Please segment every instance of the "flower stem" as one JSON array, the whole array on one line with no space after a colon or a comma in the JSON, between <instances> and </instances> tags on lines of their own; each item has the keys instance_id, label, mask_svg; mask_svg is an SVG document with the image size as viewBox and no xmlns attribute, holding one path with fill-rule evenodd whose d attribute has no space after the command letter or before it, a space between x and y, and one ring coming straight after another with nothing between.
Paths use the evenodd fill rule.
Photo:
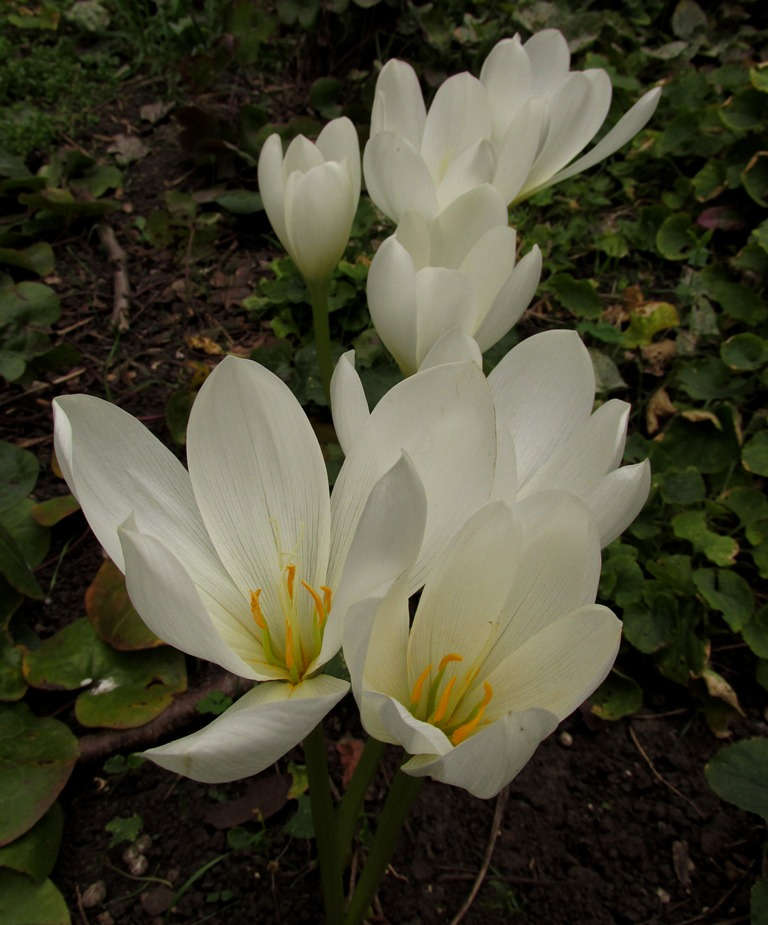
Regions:
<instances>
[{"instance_id":1,"label":"flower stem","mask_svg":"<svg viewBox=\"0 0 768 925\"><path fill-rule=\"evenodd\" d=\"M318 281L307 282L312 309L316 352L320 376L329 408L331 403L330 392L330 384L333 371L333 362L331 348L328 302L329 279Z\"/></svg>"},{"instance_id":2,"label":"flower stem","mask_svg":"<svg viewBox=\"0 0 768 925\"><path fill-rule=\"evenodd\" d=\"M351 853L351 846L356 824L364 803L365 795L374 777L386 747L385 743L369 737L337 811L337 825L338 847L343 865L347 866Z\"/></svg>"},{"instance_id":3,"label":"flower stem","mask_svg":"<svg viewBox=\"0 0 768 925\"><path fill-rule=\"evenodd\" d=\"M349 905L344 921L345 925L361 925L379 886L390 860L403 825L412 805L425 781L423 777L412 777L399 770L395 777L381 815L370 853Z\"/></svg>"},{"instance_id":4,"label":"flower stem","mask_svg":"<svg viewBox=\"0 0 768 925\"><path fill-rule=\"evenodd\" d=\"M303 741L309 785L309 793L319 861L327 925L335 925L343 921L344 903L344 893L342 879L342 870L335 828L335 820L325 746L323 726L321 722Z\"/></svg>"}]
</instances>

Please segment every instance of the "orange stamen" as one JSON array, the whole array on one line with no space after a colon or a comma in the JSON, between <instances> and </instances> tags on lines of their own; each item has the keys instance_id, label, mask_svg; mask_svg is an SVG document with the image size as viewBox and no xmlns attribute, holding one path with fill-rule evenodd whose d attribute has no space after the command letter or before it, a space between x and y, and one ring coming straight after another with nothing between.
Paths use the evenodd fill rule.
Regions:
<instances>
[{"instance_id":1,"label":"orange stamen","mask_svg":"<svg viewBox=\"0 0 768 925\"><path fill-rule=\"evenodd\" d=\"M325 620L327 614L324 608L323 601L317 591L313 587L303 580L300 581L302 585L312 597L314 602L315 608L321 628Z\"/></svg>"},{"instance_id":2,"label":"orange stamen","mask_svg":"<svg viewBox=\"0 0 768 925\"><path fill-rule=\"evenodd\" d=\"M285 655L285 660L286 666L289 672L293 671L295 667L295 659L293 649L293 635L291 623L286 619L286 632Z\"/></svg>"},{"instance_id":3,"label":"orange stamen","mask_svg":"<svg viewBox=\"0 0 768 925\"><path fill-rule=\"evenodd\" d=\"M485 710L493 695L492 687L488 682L484 682L485 696L479 705L475 716L468 722L458 727L450 737L452 744L458 745L466 739L475 729L479 725Z\"/></svg>"},{"instance_id":4,"label":"orange stamen","mask_svg":"<svg viewBox=\"0 0 768 925\"><path fill-rule=\"evenodd\" d=\"M432 724L437 724L441 722L444 717L447 710L449 700L451 692L457 678L453 677L449 681L444 690L439 703L431 720Z\"/></svg>"},{"instance_id":5,"label":"orange stamen","mask_svg":"<svg viewBox=\"0 0 768 925\"><path fill-rule=\"evenodd\" d=\"M321 586L321 590L323 591L323 597L324 607L326 615L330 613L332 605L332 589L327 586Z\"/></svg>"},{"instance_id":6,"label":"orange stamen","mask_svg":"<svg viewBox=\"0 0 768 925\"><path fill-rule=\"evenodd\" d=\"M296 570L296 565L290 563L285 570L287 574L286 583L289 598L292 602L294 591L294 582Z\"/></svg>"},{"instance_id":7,"label":"orange stamen","mask_svg":"<svg viewBox=\"0 0 768 925\"><path fill-rule=\"evenodd\" d=\"M258 588L255 590L250 592L250 607L253 618L257 626L262 630L266 629L267 625L260 607L259 599L262 589Z\"/></svg>"},{"instance_id":8,"label":"orange stamen","mask_svg":"<svg viewBox=\"0 0 768 925\"><path fill-rule=\"evenodd\" d=\"M432 669L432 664L430 663L424 670L416 681L411 693L411 704L413 707L417 706L421 698L423 687Z\"/></svg>"},{"instance_id":9,"label":"orange stamen","mask_svg":"<svg viewBox=\"0 0 768 925\"><path fill-rule=\"evenodd\" d=\"M438 672L442 672L446 668L449 663L454 662L458 662L463 661L463 657L455 653L449 653L442 658L439 664Z\"/></svg>"}]
</instances>

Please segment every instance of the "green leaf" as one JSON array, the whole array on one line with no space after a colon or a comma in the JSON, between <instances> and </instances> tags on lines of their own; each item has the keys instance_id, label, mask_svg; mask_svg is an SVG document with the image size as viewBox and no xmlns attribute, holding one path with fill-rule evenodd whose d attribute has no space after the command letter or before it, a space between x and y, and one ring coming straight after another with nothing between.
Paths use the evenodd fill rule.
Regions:
<instances>
[{"instance_id":1,"label":"green leaf","mask_svg":"<svg viewBox=\"0 0 768 925\"><path fill-rule=\"evenodd\" d=\"M294 838L309 839L314 838L315 832L313 823L310 799L307 794L302 793L297 796L298 807L294 815L282 828L282 832Z\"/></svg>"},{"instance_id":2,"label":"green leaf","mask_svg":"<svg viewBox=\"0 0 768 925\"><path fill-rule=\"evenodd\" d=\"M21 204L62 217L97 217L121 210L121 204L114 200L77 200L69 190L53 188L46 188L37 192L31 193L23 193L18 197Z\"/></svg>"},{"instance_id":3,"label":"green leaf","mask_svg":"<svg viewBox=\"0 0 768 925\"><path fill-rule=\"evenodd\" d=\"M735 335L724 342L721 347L720 352L721 359L732 369L748 371L757 369L768 363L768 341L750 332L744 332Z\"/></svg>"},{"instance_id":4,"label":"green leaf","mask_svg":"<svg viewBox=\"0 0 768 925\"><path fill-rule=\"evenodd\" d=\"M658 481L662 499L667 503L685 505L693 504L703 501L705 497L705 486L703 478L697 467L689 466L683 469L670 469L660 474Z\"/></svg>"},{"instance_id":5,"label":"green leaf","mask_svg":"<svg viewBox=\"0 0 768 925\"><path fill-rule=\"evenodd\" d=\"M35 455L6 441L0 441L0 511L4 511L15 506L33 490L38 477L39 465Z\"/></svg>"},{"instance_id":6,"label":"green leaf","mask_svg":"<svg viewBox=\"0 0 768 925\"><path fill-rule=\"evenodd\" d=\"M751 159L740 175L744 188L752 199L761 206L768 206L768 152L762 151L756 153Z\"/></svg>"},{"instance_id":7,"label":"green leaf","mask_svg":"<svg viewBox=\"0 0 768 925\"><path fill-rule=\"evenodd\" d=\"M763 492L742 485L729 490L717 500L736 514L739 519L741 526L745 528L748 540L753 543L762 541L762 531L753 532L753 530L761 521L768 520L768 499Z\"/></svg>"},{"instance_id":8,"label":"green leaf","mask_svg":"<svg viewBox=\"0 0 768 925\"><path fill-rule=\"evenodd\" d=\"M710 787L721 798L745 811L755 813L768 822L768 776L765 771L768 766L768 739L744 740L728 746L717 753L705 767L705 773Z\"/></svg>"},{"instance_id":9,"label":"green leaf","mask_svg":"<svg viewBox=\"0 0 768 925\"><path fill-rule=\"evenodd\" d=\"M27 363L23 356L12 351L0 349L0 375L9 382L15 382L22 378L27 368Z\"/></svg>"},{"instance_id":10,"label":"green leaf","mask_svg":"<svg viewBox=\"0 0 768 925\"><path fill-rule=\"evenodd\" d=\"M0 870L0 920L5 925L71 925L71 919L64 898L58 889L48 879L40 884L36 884L26 876L10 870Z\"/></svg>"},{"instance_id":11,"label":"green leaf","mask_svg":"<svg viewBox=\"0 0 768 925\"><path fill-rule=\"evenodd\" d=\"M105 560L100 567L93 581L86 591L85 598L86 614L93 628L101 640L119 651L133 651L157 647L164 644L146 625L133 606L128 595L123 574L111 560Z\"/></svg>"},{"instance_id":12,"label":"green leaf","mask_svg":"<svg viewBox=\"0 0 768 925\"><path fill-rule=\"evenodd\" d=\"M28 830L45 814L56 799L69 777L79 753L77 739L64 724L54 719L36 717L25 704L0 705L0 845L8 844Z\"/></svg>"},{"instance_id":13,"label":"green leaf","mask_svg":"<svg viewBox=\"0 0 768 925\"><path fill-rule=\"evenodd\" d=\"M649 302L632 313L629 326L623 333L621 341L624 346L631 348L650 344L657 333L680 326L680 320L677 310L671 303L663 302Z\"/></svg>"},{"instance_id":14,"label":"green leaf","mask_svg":"<svg viewBox=\"0 0 768 925\"><path fill-rule=\"evenodd\" d=\"M750 893L750 921L751 925L766 925L768 922L768 877L760 877L752 887Z\"/></svg>"},{"instance_id":15,"label":"green leaf","mask_svg":"<svg viewBox=\"0 0 768 925\"><path fill-rule=\"evenodd\" d=\"M100 640L87 620L80 618L24 656L24 675L31 686L48 690L75 690L88 687L75 701L75 716L82 726L124 729L143 725L160 714L172 701L174 696L187 688L183 654L166 647L138 652L118 652Z\"/></svg>"},{"instance_id":16,"label":"green leaf","mask_svg":"<svg viewBox=\"0 0 768 925\"><path fill-rule=\"evenodd\" d=\"M604 720L615 721L632 714L641 709L643 704L643 691L639 684L633 679L624 675L613 669L603 683L590 699L591 712Z\"/></svg>"},{"instance_id":17,"label":"green leaf","mask_svg":"<svg viewBox=\"0 0 768 925\"><path fill-rule=\"evenodd\" d=\"M768 605L764 605L746 625L742 631L742 635L752 651L756 655L760 658L768 659Z\"/></svg>"},{"instance_id":18,"label":"green leaf","mask_svg":"<svg viewBox=\"0 0 768 925\"><path fill-rule=\"evenodd\" d=\"M692 258L697 248L703 239L702 230L694 225L689 214L685 213L674 213L666 218L659 229L656 236L656 247L661 256L668 260L684 260ZM698 260L696 265L702 265Z\"/></svg>"},{"instance_id":19,"label":"green leaf","mask_svg":"<svg viewBox=\"0 0 768 925\"><path fill-rule=\"evenodd\" d=\"M52 248L47 242L39 241L22 250L0 247L0 262L23 269L41 276L46 276L53 272L55 260Z\"/></svg>"},{"instance_id":20,"label":"green leaf","mask_svg":"<svg viewBox=\"0 0 768 925\"><path fill-rule=\"evenodd\" d=\"M186 444L186 432L190 414L197 392L189 387L183 387L172 392L166 404L165 415L168 428L174 441L182 446Z\"/></svg>"},{"instance_id":21,"label":"green leaf","mask_svg":"<svg viewBox=\"0 0 768 925\"><path fill-rule=\"evenodd\" d=\"M717 112L723 123L729 128L739 132L761 131L766 117L766 100L764 95L753 87L749 86L732 96Z\"/></svg>"},{"instance_id":22,"label":"green leaf","mask_svg":"<svg viewBox=\"0 0 768 925\"><path fill-rule=\"evenodd\" d=\"M40 600L45 599L45 593L40 586L27 563L21 550L13 537L4 527L0 524L0 571L11 586L28 597Z\"/></svg>"},{"instance_id":23,"label":"green leaf","mask_svg":"<svg viewBox=\"0 0 768 925\"><path fill-rule=\"evenodd\" d=\"M58 296L50 287L41 283L31 282L23 282L0 292L0 326L12 324L19 325L47 325L56 322L60 315L60 304Z\"/></svg>"},{"instance_id":24,"label":"green leaf","mask_svg":"<svg viewBox=\"0 0 768 925\"><path fill-rule=\"evenodd\" d=\"M242 215L247 215L262 211L264 208L261 196L258 192L250 190L241 189L237 190L228 190L216 197L214 201L233 214Z\"/></svg>"},{"instance_id":25,"label":"green leaf","mask_svg":"<svg viewBox=\"0 0 768 925\"><path fill-rule=\"evenodd\" d=\"M692 399L704 401L735 397L744 391L746 383L737 377L733 376L732 372L723 361L715 357L691 359L680 367L677 374L677 379L680 386Z\"/></svg>"},{"instance_id":26,"label":"green leaf","mask_svg":"<svg viewBox=\"0 0 768 925\"><path fill-rule=\"evenodd\" d=\"M663 440L652 442L649 447L654 471L659 472L670 468L683 469L694 463L703 474L723 472L739 461L741 453L739 438L734 425L733 413L729 406L723 404L715 412L706 412L686 417L680 413L672 419L664 432Z\"/></svg>"},{"instance_id":27,"label":"green leaf","mask_svg":"<svg viewBox=\"0 0 768 925\"><path fill-rule=\"evenodd\" d=\"M744 446L742 450L742 462L746 470L760 476L768 476L768 432L762 431L753 436Z\"/></svg>"},{"instance_id":28,"label":"green leaf","mask_svg":"<svg viewBox=\"0 0 768 925\"><path fill-rule=\"evenodd\" d=\"M52 527L71 514L79 510L80 506L75 497L70 494L49 498L45 501L33 504L31 511L32 518L40 525L44 527Z\"/></svg>"},{"instance_id":29,"label":"green leaf","mask_svg":"<svg viewBox=\"0 0 768 925\"><path fill-rule=\"evenodd\" d=\"M562 305L579 317L590 318L599 318L603 311L603 304L594 286L587 280L577 280L567 273L557 273L550 278L548 285Z\"/></svg>"},{"instance_id":30,"label":"green leaf","mask_svg":"<svg viewBox=\"0 0 768 925\"><path fill-rule=\"evenodd\" d=\"M0 525L8 531L22 555L27 565L31 568L35 568L41 564L48 552L50 544L50 531L39 524L33 517L34 501L29 498L24 498L20 503L9 509L0 513Z\"/></svg>"},{"instance_id":31,"label":"green leaf","mask_svg":"<svg viewBox=\"0 0 768 925\"><path fill-rule=\"evenodd\" d=\"M13 645L10 637L4 632L0 631L0 701L16 701L21 699L27 691L27 686L22 673L22 654L19 648ZM17 593L8 588L6 592Z\"/></svg>"},{"instance_id":32,"label":"green leaf","mask_svg":"<svg viewBox=\"0 0 768 925\"><path fill-rule=\"evenodd\" d=\"M734 632L741 631L751 619L754 611L754 600L753 593L749 585L741 576L730 570L718 569L699 569L694 572L693 579L696 587L708 605L715 610L721 612L726 622Z\"/></svg>"},{"instance_id":33,"label":"green leaf","mask_svg":"<svg viewBox=\"0 0 768 925\"><path fill-rule=\"evenodd\" d=\"M133 842L138 838L142 831L144 824L141 815L135 814L129 817L115 817L106 824L105 828L112 836L109 843L110 848L114 847L126 841Z\"/></svg>"},{"instance_id":34,"label":"green leaf","mask_svg":"<svg viewBox=\"0 0 768 925\"><path fill-rule=\"evenodd\" d=\"M714 281L711 287L711 291L714 297L721 305L726 314L730 317L754 326L768 317L768 306L756 293L740 284L723 281Z\"/></svg>"},{"instance_id":35,"label":"green leaf","mask_svg":"<svg viewBox=\"0 0 768 925\"><path fill-rule=\"evenodd\" d=\"M610 556L603 564L600 586L600 597L612 599L618 606L623 607L640 600L645 586L645 577L640 567L635 559L628 556Z\"/></svg>"},{"instance_id":36,"label":"green leaf","mask_svg":"<svg viewBox=\"0 0 768 925\"><path fill-rule=\"evenodd\" d=\"M672 643L677 633L679 620L677 604L673 596L665 592L656 595L650 606L643 603L634 603L623 610L624 636L637 650L645 654L651 654L660 650Z\"/></svg>"},{"instance_id":37,"label":"green leaf","mask_svg":"<svg viewBox=\"0 0 768 925\"><path fill-rule=\"evenodd\" d=\"M622 377L618 368L613 360L603 352L591 347L589 351L595 374L597 392L608 392L628 388L626 381Z\"/></svg>"},{"instance_id":38,"label":"green leaf","mask_svg":"<svg viewBox=\"0 0 768 925\"><path fill-rule=\"evenodd\" d=\"M658 668L663 675L681 685L687 686L691 677L700 677L706 664L708 647L706 643L699 638L687 621L681 620L675 628L675 634L670 644L656 656Z\"/></svg>"},{"instance_id":39,"label":"green leaf","mask_svg":"<svg viewBox=\"0 0 768 925\"><path fill-rule=\"evenodd\" d=\"M653 560L646 560L645 565L646 569L663 585L667 586L675 593L687 597L691 595L693 590L692 583L692 569L690 557L682 555L669 555Z\"/></svg>"},{"instance_id":40,"label":"green leaf","mask_svg":"<svg viewBox=\"0 0 768 925\"><path fill-rule=\"evenodd\" d=\"M679 0L672 15L672 31L678 37L685 40L691 40L696 34L703 35L708 30L708 21L705 13L695 0Z\"/></svg>"},{"instance_id":41,"label":"green leaf","mask_svg":"<svg viewBox=\"0 0 768 925\"><path fill-rule=\"evenodd\" d=\"M739 550L739 546L733 538L715 533L708 528L705 511L687 511L673 516L671 523L675 536L690 541L695 551L702 553L711 561L717 565L725 566L732 565Z\"/></svg>"},{"instance_id":42,"label":"green leaf","mask_svg":"<svg viewBox=\"0 0 768 925\"><path fill-rule=\"evenodd\" d=\"M58 802L53 804L44 816L30 829L19 838L0 849L0 868L10 868L29 877L38 884L43 882L50 874L55 864L62 838L64 815Z\"/></svg>"}]
</instances>

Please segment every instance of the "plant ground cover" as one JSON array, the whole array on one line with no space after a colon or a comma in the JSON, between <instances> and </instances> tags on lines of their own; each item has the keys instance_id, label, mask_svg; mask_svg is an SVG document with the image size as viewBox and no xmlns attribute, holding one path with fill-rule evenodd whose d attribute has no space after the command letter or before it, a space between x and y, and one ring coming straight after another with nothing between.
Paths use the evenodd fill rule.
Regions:
<instances>
[{"instance_id":1,"label":"plant ground cover","mask_svg":"<svg viewBox=\"0 0 768 925\"><path fill-rule=\"evenodd\" d=\"M756 818L722 803L706 786L703 765L722 745L709 728L743 738L766 735L765 466L765 188L765 34L746 6L737 31L726 40L723 21L684 3L662 12L658 36L637 12L595 11L606 26L548 7L527 8L515 27L557 25L582 43L582 62L615 68L616 86L630 98L655 79L667 81L662 109L631 155L512 210L525 247L538 241L548 258L540 296L518 327L518 337L549 326L577 326L593 350L607 395L632 398L637 410L632 459L650 453L656 474L654 496L634 531L607 552L602 591L624 617L628 642L617 672L589 709L570 719L512 784L489 871L466 921L630 922L749 921L749 889L760 872L763 831ZM35 368L6 389L0 411L0 438L32 451L42 464L35 501L66 495L65 485L51 473L50 399L65 390L103 395L140 417L176 448L195 386L224 352L256 356L284 375L313 413L322 439L330 434L308 344L300 337L307 318L300 281L275 253L263 213L254 210L255 171L228 144L248 153L249 126L266 120L241 105L247 96L269 101L275 123L305 116L314 73L293 70L285 83L243 71L214 89L184 91L175 122L157 85L128 80L120 89L120 106L101 109L99 126L76 137L84 160L49 172L54 189L71 189L95 165L121 171L78 200L111 199L119 205L105 219L124 249L132 294L126 331L112 327L115 270L91 215L69 213L65 222L46 226L44 202L26 200L22 238L6 247L52 244L56 268L12 265L15 283L42 279L61 301L52 343L77 349L78 358ZM107 750L124 755L155 740L125 741L80 722L74 694L32 689L24 697L37 715L64 718L79 735L101 735L100 757L77 768L61 799L65 812L63 848L53 875L76 922L318 921L319 884L300 800L286 799L284 783L265 772L245 809L230 806L251 783L212 788L172 777L147 764L119 773L102 770ZM443 787L426 786L380 896L382 914L391 922L449 922L466 897L494 827L494 806ZM43 592L3 619L6 695L21 657L78 619L102 556L79 514L54 525L52 546L31 564ZM366 329L359 260L352 258L337 280L334 337L346 347L355 341L375 396L396 376ZM476 46L422 10L418 29L424 60L471 64ZM387 233L372 215L361 214L357 252ZM141 139L145 156L118 166L120 136ZM42 193L29 178L16 176L4 202ZM342 708L329 728L333 740L360 733ZM191 664L187 683L194 692L212 679ZM300 769L278 768L301 797ZM92 906L88 888L103 879L107 894ZM262 823L252 820L254 804L275 809ZM633 51L622 65L609 39ZM316 99L313 116L321 118L334 103ZM482 18L465 28L482 45ZM9 704L26 692L24 678L6 698ZM343 763L329 740L339 785ZM32 367L48 346L23 354ZM113 820L141 819L115 833ZM146 848L123 858L127 844ZM382 794L373 787L369 809Z\"/></svg>"}]
</instances>

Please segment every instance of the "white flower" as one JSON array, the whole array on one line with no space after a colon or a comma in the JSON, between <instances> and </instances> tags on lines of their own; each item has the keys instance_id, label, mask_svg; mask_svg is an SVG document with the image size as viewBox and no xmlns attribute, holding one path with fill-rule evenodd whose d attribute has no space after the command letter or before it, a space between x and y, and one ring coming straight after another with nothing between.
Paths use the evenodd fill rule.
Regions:
<instances>
[{"instance_id":1,"label":"white flower","mask_svg":"<svg viewBox=\"0 0 768 925\"><path fill-rule=\"evenodd\" d=\"M409 208L430 220L473 186L488 182L497 187L507 203L516 202L543 188L591 167L621 147L645 125L655 110L660 93L658 87L646 93L592 151L567 166L600 129L609 111L612 90L608 74L601 69L569 71L570 55L565 37L557 30L544 30L522 44L518 36L498 42L484 63L479 80L465 72L451 77L440 86L427 113L415 71L404 61L388 61L378 77L372 115L371 136L364 153L364 174L370 196L381 210L397 223Z\"/></svg>"},{"instance_id":2,"label":"white flower","mask_svg":"<svg viewBox=\"0 0 768 925\"><path fill-rule=\"evenodd\" d=\"M589 354L575 331L550 331L531 336L513 348L489 375L488 382L493 395L497 426L497 459L492 495L512 505L541 491L561 488L579 496L588 506L596 522L602 545L607 545L631 523L643 507L650 489L650 466L648 461L621 467L630 407L628 403L613 398L592 413L595 395L595 375ZM369 439L371 423L360 397L362 388L354 368L354 353L343 355L332 381L334 407L339 421L336 432L346 453L361 440ZM413 378L456 361L483 363L476 342L459 328L454 328L436 343Z\"/></svg>"},{"instance_id":3,"label":"white flower","mask_svg":"<svg viewBox=\"0 0 768 925\"><path fill-rule=\"evenodd\" d=\"M398 581L377 608L367 608L343 645L364 727L376 739L401 745L413 757L402 767L405 772L460 786L483 799L495 795L521 770L541 741L603 682L616 656L622 625L609 609L594 604L600 569L599 541L588 511L576 497L562 492L545 492L520 503L513 512L501 501L483 506L465 525L428 578L410 629L406 582Z\"/></svg>"},{"instance_id":4,"label":"white flower","mask_svg":"<svg viewBox=\"0 0 768 925\"><path fill-rule=\"evenodd\" d=\"M413 591L456 528L489 494L496 449L492 400L481 372L471 363L435 368L433 377L415 385L410 378L388 393L370 417L375 425L371 439L348 456L330 499L324 462L311 425L286 385L255 362L229 357L222 362L205 382L193 407L188 430L188 470L134 418L105 401L86 395L63 397L54 402L57 458L99 541L125 574L128 591L137 610L157 635L188 654L209 660L242 677L262 682L202 731L146 752L159 765L209 783L240 778L266 768L307 735L347 690L347 684L321 671L341 645L342 625L351 606L383 592L417 558L410 580ZM455 429L468 432L470 446L452 447ZM450 440L453 453L450 467L445 461Z\"/></svg>"},{"instance_id":5,"label":"white flower","mask_svg":"<svg viewBox=\"0 0 768 925\"><path fill-rule=\"evenodd\" d=\"M522 314L536 290L541 270L541 254L537 246L516 265L516 232L508 226L506 203L494 188L486 184L466 192L429 223L419 212L407 211L394 234L381 245L373 259L368 276L368 304L376 330L405 375L413 375L433 345L449 330L458 326L475 338L483 352L508 332Z\"/></svg>"},{"instance_id":6,"label":"white flower","mask_svg":"<svg viewBox=\"0 0 768 925\"><path fill-rule=\"evenodd\" d=\"M283 158L281 138L277 135L270 136L264 144L259 158L258 173L259 188L266 213L280 241L307 281L323 281L329 277L341 258L347 245L360 194L361 182L359 144L355 128L349 119L343 117L332 121L320 132L315 145L302 135L293 138Z\"/></svg>"}]
</instances>

